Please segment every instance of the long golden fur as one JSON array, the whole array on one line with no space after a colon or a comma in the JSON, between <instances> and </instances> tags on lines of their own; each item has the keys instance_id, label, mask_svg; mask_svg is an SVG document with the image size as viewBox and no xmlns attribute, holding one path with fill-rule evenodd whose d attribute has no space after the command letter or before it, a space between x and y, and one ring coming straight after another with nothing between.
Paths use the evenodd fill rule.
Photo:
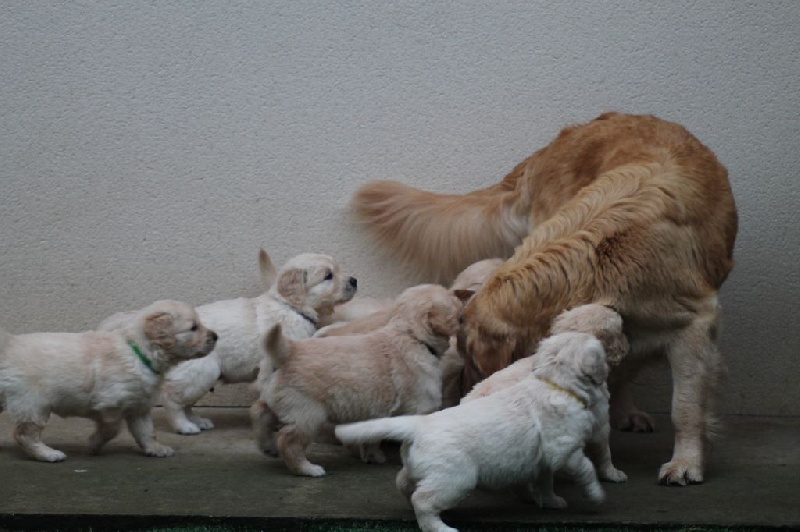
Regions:
<instances>
[{"instance_id":1,"label":"long golden fur","mask_svg":"<svg viewBox=\"0 0 800 532\"><path fill-rule=\"evenodd\" d=\"M618 425L648 429L649 419L633 407L626 385L644 362L665 357L670 363L674 380L672 418L677 430L673 458L660 469L659 480L667 484L702 483L705 445L711 418L711 402L724 366L717 347L718 291L732 269L738 218L726 171L711 151L681 126L652 116L606 113L587 123L565 128L552 142L522 162L498 184L464 195L439 195L391 182L375 182L364 185L353 198L356 213L384 244L429 277L448 279L467 264L489 256L512 256L489 279L465 308L458 346L467 361L463 377L465 393L480 380L533 351L559 311L592 301L612 305L623 317L631 346L630 356L611 374L612 414Z\"/></svg>"}]
</instances>

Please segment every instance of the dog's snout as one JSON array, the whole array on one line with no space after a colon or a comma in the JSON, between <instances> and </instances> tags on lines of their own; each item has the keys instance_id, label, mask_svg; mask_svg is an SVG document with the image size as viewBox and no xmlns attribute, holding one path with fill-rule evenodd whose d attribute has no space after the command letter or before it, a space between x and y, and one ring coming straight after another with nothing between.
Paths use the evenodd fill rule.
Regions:
<instances>
[{"instance_id":1,"label":"dog's snout","mask_svg":"<svg viewBox=\"0 0 800 532\"><path fill-rule=\"evenodd\" d=\"M351 287L355 289L357 288L357 280L356 278L351 276L350 278L349 276L348 282Z\"/></svg>"},{"instance_id":2,"label":"dog's snout","mask_svg":"<svg viewBox=\"0 0 800 532\"><path fill-rule=\"evenodd\" d=\"M216 343L218 339L218 336L216 332L212 330L209 330L208 332L210 337L210 341Z\"/></svg>"}]
</instances>

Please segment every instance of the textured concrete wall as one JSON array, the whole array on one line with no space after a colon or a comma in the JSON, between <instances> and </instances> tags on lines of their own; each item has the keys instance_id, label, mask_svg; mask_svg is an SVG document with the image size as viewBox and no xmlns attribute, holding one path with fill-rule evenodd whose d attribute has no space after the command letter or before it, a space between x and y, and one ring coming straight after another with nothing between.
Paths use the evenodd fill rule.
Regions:
<instances>
[{"instance_id":1,"label":"textured concrete wall","mask_svg":"<svg viewBox=\"0 0 800 532\"><path fill-rule=\"evenodd\" d=\"M390 295L410 283L401 270L372 247L347 215L347 198L365 180L390 177L438 191L467 191L497 181L519 161L552 138L564 123L587 120L604 110L653 113L684 124L715 151L729 170L741 217L735 271L723 291L725 352L731 369L724 410L729 413L800 415L799 236L800 179L800 2L756 2L302 2L285 0L268 2L5 2L0 12L0 324L14 332L87 329L110 313L169 296L198 303L259 292L255 252L264 244L278 263L299 251L321 251L336 256L359 277L363 295ZM661 367L642 377L641 404L656 411L669 409L669 374Z\"/></svg>"}]
</instances>

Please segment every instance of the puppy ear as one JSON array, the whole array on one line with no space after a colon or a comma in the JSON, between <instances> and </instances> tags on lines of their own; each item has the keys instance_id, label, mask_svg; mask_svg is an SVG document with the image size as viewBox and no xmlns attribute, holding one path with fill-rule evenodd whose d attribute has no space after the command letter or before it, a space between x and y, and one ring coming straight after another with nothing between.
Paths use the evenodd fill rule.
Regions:
<instances>
[{"instance_id":1,"label":"puppy ear","mask_svg":"<svg viewBox=\"0 0 800 532\"><path fill-rule=\"evenodd\" d=\"M260 248L258 257L261 276L264 289L267 290L272 286L277 276L277 271L266 251L262 248Z\"/></svg>"},{"instance_id":2,"label":"puppy ear","mask_svg":"<svg viewBox=\"0 0 800 532\"><path fill-rule=\"evenodd\" d=\"M582 351L579 363L579 369L582 375L587 378L596 385L602 384L606 379L608 375L608 366L606 362L606 353L599 344L586 346Z\"/></svg>"},{"instance_id":3,"label":"puppy ear","mask_svg":"<svg viewBox=\"0 0 800 532\"><path fill-rule=\"evenodd\" d=\"M307 272L301 269L293 268L286 271L282 272L278 280L277 289L278 293L284 298L293 306L297 308L301 308L305 299L305 286L307 279Z\"/></svg>"},{"instance_id":4,"label":"puppy ear","mask_svg":"<svg viewBox=\"0 0 800 532\"><path fill-rule=\"evenodd\" d=\"M474 290L461 289L457 289L452 291L453 295L455 295L461 302L465 304L474 296L475 292Z\"/></svg>"},{"instance_id":5,"label":"puppy ear","mask_svg":"<svg viewBox=\"0 0 800 532\"><path fill-rule=\"evenodd\" d=\"M175 339L172 333L173 319L170 313L164 312L156 312L145 317L143 329L146 337L152 342L157 344L166 349L171 349L175 343Z\"/></svg>"},{"instance_id":6,"label":"puppy ear","mask_svg":"<svg viewBox=\"0 0 800 532\"><path fill-rule=\"evenodd\" d=\"M435 305L427 311L427 320L434 334L442 336L454 336L458 331L458 320L455 314L452 310L441 305Z\"/></svg>"}]
</instances>

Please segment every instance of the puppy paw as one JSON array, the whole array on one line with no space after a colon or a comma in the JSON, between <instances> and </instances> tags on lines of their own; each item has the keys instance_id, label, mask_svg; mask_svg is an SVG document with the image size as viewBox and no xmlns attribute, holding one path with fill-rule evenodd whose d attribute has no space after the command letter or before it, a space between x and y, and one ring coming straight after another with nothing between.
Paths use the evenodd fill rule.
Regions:
<instances>
[{"instance_id":1,"label":"puppy paw","mask_svg":"<svg viewBox=\"0 0 800 532\"><path fill-rule=\"evenodd\" d=\"M324 468L318 465L308 463L303 466L299 469L298 474L305 476L314 477L320 477L325 476L326 472L325 472Z\"/></svg>"},{"instance_id":2,"label":"puppy paw","mask_svg":"<svg viewBox=\"0 0 800 532\"><path fill-rule=\"evenodd\" d=\"M600 480L607 481L617 483L627 482L627 475L623 472L612 466L599 471Z\"/></svg>"},{"instance_id":3,"label":"puppy paw","mask_svg":"<svg viewBox=\"0 0 800 532\"><path fill-rule=\"evenodd\" d=\"M175 455L175 451L170 447L156 442L147 446L145 450L145 455L152 457L170 457Z\"/></svg>"},{"instance_id":4,"label":"puppy paw","mask_svg":"<svg viewBox=\"0 0 800 532\"><path fill-rule=\"evenodd\" d=\"M369 464L383 464L386 460L385 455L378 445L362 445L360 449L360 457L363 462Z\"/></svg>"},{"instance_id":5,"label":"puppy paw","mask_svg":"<svg viewBox=\"0 0 800 532\"><path fill-rule=\"evenodd\" d=\"M661 466L659 474L659 483L663 485L674 486L684 486L688 484L698 484L703 482L703 472L701 466L689 460L675 459Z\"/></svg>"},{"instance_id":6,"label":"puppy paw","mask_svg":"<svg viewBox=\"0 0 800 532\"><path fill-rule=\"evenodd\" d=\"M54 463L64 461L67 457L65 453L54 449L50 449L46 450L43 450L37 453L34 457L38 461Z\"/></svg>"},{"instance_id":7,"label":"puppy paw","mask_svg":"<svg viewBox=\"0 0 800 532\"><path fill-rule=\"evenodd\" d=\"M605 500L605 493L603 489L599 483L593 483L585 488L585 492L586 498L590 501L595 504L602 504Z\"/></svg>"},{"instance_id":8,"label":"puppy paw","mask_svg":"<svg viewBox=\"0 0 800 532\"><path fill-rule=\"evenodd\" d=\"M536 503L540 508L559 509L563 509L567 507L567 503L565 499L557 495L553 494L546 497L536 497Z\"/></svg>"},{"instance_id":9,"label":"puppy paw","mask_svg":"<svg viewBox=\"0 0 800 532\"><path fill-rule=\"evenodd\" d=\"M210 419L198 416L194 416L191 421L201 430L209 430L214 428L214 424Z\"/></svg>"},{"instance_id":10,"label":"puppy paw","mask_svg":"<svg viewBox=\"0 0 800 532\"><path fill-rule=\"evenodd\" d=\"M187 435L195 435L201 433L201 428L193 423L187 421L187 422L179 424L175 429L178 434Z\"/></svg>"}]
</instances>

